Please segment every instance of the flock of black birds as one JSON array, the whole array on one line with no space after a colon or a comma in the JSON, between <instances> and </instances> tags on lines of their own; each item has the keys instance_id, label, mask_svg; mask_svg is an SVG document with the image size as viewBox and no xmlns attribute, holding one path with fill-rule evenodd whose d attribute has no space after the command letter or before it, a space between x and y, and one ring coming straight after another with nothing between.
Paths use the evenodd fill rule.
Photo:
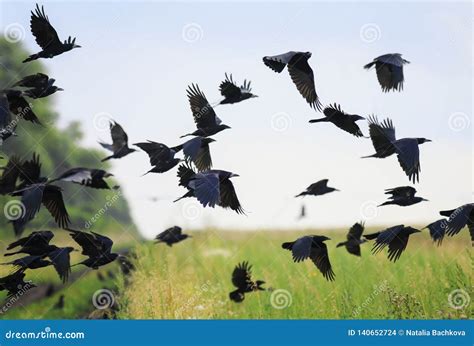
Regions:
<instances>
[{"instance_id":1,"label":"flock of black birds","mask_svg":"<svg viewBox=\"0 0 474 346\"><path fill-rule=\"evenodd\" d=\"M229 208L239 214L245 214L231 180L237 174L223 170L212 169L210 144L217 141L210 137L230 128L221 121L197 84L191 84L186 91L196 129L180 137L192 136L192 139L173 147L154 141L141 142L133 144L148 154L151 168L147 173L165 173L178 165L179 185L188 191L175 201L193 196L205 207ZM39 155L33 154L32 160L23 160L12 154L0 179L0 194L20 197L24 212L20 218L12 221L15 235L19 236L44 204L59 227L65 229L79 246L87 259L77 263L95 269L112 262L122 256L112 252L113 241L109 238L93 232L85 232L69 228L70 221L60 187L53 182L64 181L98 189L111 189L105 179L113 175L103 170L79 167L73 168L54 178L42 177ZM25 271L52 265L65 283L71 270L70 253L75 249L49 244L55 235L51 232L42 230L33 232L9 245L8 250L18 249L5 255L27 254L27 256L3 264L15 266L16 272L0 279L0 290L6 290L11 297L24 285ZM286 67L296 88L313 110L322 112L325 117L308 121L312 123L329 122L356 137L366 138L356 122L366 119L360 115L345 113L337 103L324 108L316 91L313 71L308 62L312 53L291 51L284 54L264 57L263 63L278 74ZM33 110L28 100L46 97L62 89L54 85L56 81L41 72L23 78L8 89L0 90L0 143L16 135L15 131L18 121L25 120L43 126ZM425 138L396 138L393 122L387 118L380 122L376 116L368 116L369 135L376 153L365 157L384 158L396 154L401 167L411 182L419 182L420 164L419 145L431 141ZM360 245L374 239L373 254L388 246L388 259L395 262L406 248L410 235L421 231L401 224L373 234L363 235L364 226L363 222L352 225L345 241L336 246L345 247L350 254L361 256ZM71 37L62 43L41 6L36 5L35 11L31 13L31 31L42 50L22 61L27 62L42 58L51 58L79 47ZM291 251L294 262L300 262L309 258L326 279L332 282L335 278L325 242L330 238L319 235L307 235L290 242L283 243L282 248ZM427 226L433 240L441 244L445 235L452 236L458 233L467 225L474 242L474 203L469 203L452 210L439 212L447 218L436 221ZM368 69L374 67L382 92L402 91L404 82L403 65L409 62L396 53L379 56L363 68ZM249 262L237 264L232 274L232 282L237 289L228 295L234 302L243 302L245 293L262 290L264 281L252 281ZM110 121L112 144L99 143L104 148L113 153L102 160L119 159L138 150L129 147L127 134L118 122ZM247 79L240 88L228 74L218 88L224 99L216 105L233 104L255 97ZM417 190L409 185L385 190L391 197L383 205L409 206L426 200L415 195ZM157 235L156 242L171 246L190 237L177 225ZM328 179L323 179L311 185L295 197L317 196L339 190L328 186ZM182 151L184 158L174 157ZM306 214L303 207L301 217Z\"/></svg>"}]
</instances>

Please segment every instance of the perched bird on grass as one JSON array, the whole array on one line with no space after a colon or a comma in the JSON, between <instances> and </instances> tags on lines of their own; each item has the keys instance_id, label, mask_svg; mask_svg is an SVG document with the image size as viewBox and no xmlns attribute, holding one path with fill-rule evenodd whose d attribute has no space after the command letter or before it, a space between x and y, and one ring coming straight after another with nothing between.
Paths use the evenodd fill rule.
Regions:
<instances>
[{"instance_id":1,"label":"perched bird on grass","mask_svg":"<svg viewBox=\"0 0 474 346\"><path fill-rule=\"evenodd\" d=\"M75 48L80 48L81 46L75 44L76 37L73 39L69 36L67 40L62 43L59 38L57 33L53 26L50 24L49 20L44 11L44 6L40 8L38 4L36 6L35 12L31 11L31 17L30 26L32 34L35 36L35 40L42 50L38 53L31 55L23 61L23 63L42 58L52 58L63 53L71 50Z\"/></svg>"},{"instance_id":2,"label":"perched bird on grass","mask_svg":"<svg viewBox=\"0 0 474 346\"><path fill-rule=\"evenodd\" d=\"M118 123L110 121L110 128L112 140L112 144L108 144L100 142L99 143L102 147L108 150L113 152L113 154L101 160L102 162L106 161L110 159L116 159L121 158L137 150L128 147L128 137L126 133Z\"/></svg>"},{"instance_id":3,"label":"perched bird on grass","mask_svg":"<svg viewBox=\"0 0 474 346\"><path fill-rule=\"evenodd\" d=\"M14 86L28 88L30 88L23 93L27 96L34 99L47 97L53 94L57 91L63 91L63 89L58 87L54 85L56 79L50 78L45 74L39 73L33 75L29 75L23 78L19 81L14 84Z\"/></svg>"},{"instance_id":4,"label":"perched bird on grass","mask_svg":"<svg viewBox=\"0 0 474 346\"><path fill-rule=\"evenodd\" d=\"M90 257L85 260L74 265L79 265L81 264L93 269L97 269L116 260L119 255L111 252L113 244L113 241L107 237L94 232L88 233L71 229L67 229L71 234L72 239L82 248L82 255Z\"/></svg>"},{"instance_id":5,"label":"perched bird on grass","mask_svg":"<svg viewBox=\"0 0 474 346\"><path fill-rule=\"evenodd\" d=\"M256 291L263 291L266 289L261 286L266 283L265 281L259 280L253 282L251 276L252 272L251 271L252 266L247 262L242 262L237 265L234 269L232 276L232 283L237 289L229 293L229 298L233 301L237 303L242 302L245 298L245 293L248 293Z\"/></svg>"},{"instance_id":6,"label":"perched bird on grass","mask_svg":"<svg viewBox=\"0 0 474 346\"><path fill-rule=\"evenodd\" d=\"M447 226L447 219L440 219L431 223L422 229L428 228L429 230L431 239L439 246L441 245L445 235L445 231Z\"/></svg>"},{"instance_id":7,"label":"perched bird on grass","mask_svg":"<svg viewBox=\"0 0 474 346\"><path fill-rule=\"evenodd\" d=\"M364 68L369 69L375 65L376 72L378 80L383 92L394 91L399 91L403 90L404 76L403 65L410 63L410 62L402 58L402 54L396 53L391 54L387 54L380 56L376 58L371 62L365 65Z\"/></svg>"},{"instance_id":8,"label":"perched bird on grass","mask_svg":"<svg viewBox=\"0 0 474 346\"><path fill-rule=\"evenodd\" d=\"M357 137L363 137L363 134L360 129L356 122L360 120L364 120L365 118L361 116L354 114L347 114L341 109L340 105L335 104L327 107L323 110L324 118L316 119L309 120L309 123L326 122L330 122L339 128Z\"/></svg>"},{"instance_id":9,"label":"perched bird on grass","mask_svg":"<svg viewBox=\"0 0 474 346\"><path fill-rule=\"evenodd\" d=\"M20 247L20 249L14 252L9 253L5 253L4 256L9 256L17 254L23 253L35 256L39 256L48 253L54 249L50 243L51 240L54 236L53 232L46 230L42 231L35 231L25 237L19 239L15 241L8 245L7 250L11 250L17 247Z\"/></svg>"},{"instance_id":10,"label":"perched bird on grass","mask_svg":"<svg viewBox=\"0 0 474 346\"><path fill-rule=\"evenodd\" d=\"M63 173L59 176L50 182L59 181L70 182L89 187L97 189L110 189L108 183L103 179L114 176L112 174L100 169L93 169L78 167L70 169Z\"/></svg>"},{"instance_id":11,"label":"perched bird on grass","mask_svg":"<svg viewBox=\"0 0 474 346\"><path fill-rule=\"evenodd\" d=\"M337 191L341 191L337 189L331 187L327 187L328 179L324 179L319 181L308 186L306 190L302 192L295 196L296 197L304 196L309 195L317 196L326 194L332 192Z\"/></svg>"},{"instance_id":12,"label":"perched bird on grass","mask_svg":"<svg viewBox=\"0 0 474 346\"><path fill-rule=\"evenodd\" d=\"M415 188L408 186L400 186L402 187L391 188L385 190L385 194L390 194L389 200L379 205L379 206L392 205L405 206L409 206L424 201L429 201L421 197L415 196L417 191Z\"/></svg>"},{"instance_id":13,"label":"perched bird on grass","mask_svg":"<svg viewBox=\"0 0 474 346\"><path fill-rule=\"evenodd\" d=\"M182 136L180 137L193 136L209 137L231 127L221 123L222 122L217 116L214 110L207 100L203 92L200 90L198 85L193 84L187 88L187 94L190 106L197 129L196 131Z\"/></svg>"},{"instance_id":14,"label":"perched bird on grass","mask_svg":"<svg viewBox=\"0 0 474 346\"><path fill-rule=\"evenodd\" d=\"M470 233L471 240L474 245L474 203L469 203L461 206L455 209L451 210L442 211L439 213L443 216L449 217L446 227L445 231L448 236L453 236L459 233L463 228L467 226Z\"/></svg>"},{"instance_id":15,"label":"perched bird on grass","mask_svg":"<svg viewBox=\"0 0 474 346\"><path fill-rule=\"evenodd\" d=\"M420 232L420 230L407 226L401 225L397 225L376 233L365 235L365 239L371 240L375 239L375 243L372 249L373 254L376 254L381 251L388 246L388 259L391 261L396 262L400 257L402 253L406 248L410 235L416 233Z\"/></svg>"},{"instance_id":16,"label":"perched bird on grass","mask_svg":"<svg viewBox=\"0 0 474 346\"><path fill-rule=\"evenodd\" d=\"M410 181L414 183L419 181L420 166L419 149L419 145L427 142L431 142L431 140L424 138L408 138L396 139L395 129L391 120L387 119L380 124L376 117L369 117L369 134L376 152L375 154L363 157L365 158L371 157L380 158L386 158L396 153L401 167L408 177Z\"/></svg>"},{"instance_id":17,"label":"perched bird on grass","mask_svg":"<svg viewBox=\"0 0 474 346\"><path fill-rule=\"evenodd\" d=\"M242 86L238 87L233 80L232 75L228 76L226 72L225 79L220 85L219 89L221 94L224 98L224 100L220 101L219 104L231 104L235 103L240 102L247 99L258 97L258 96L251 93L250 80L248 83L245 79Z\"/></svg>"},{"instance_id":18,"label":"perched bird on grass","mask_svg":"<svg viewBox=\"0 0 474 346\"><path fill-rule=\"evenodd\" d=\"M182 160L173 156L182 148L175 148L177 147L170 148L164 144L151 141L136 143L134 145L145 151L149 155L150 165L155 166L143 175L150 173L163 173L169 171L179 163Z\"/></svg>"},{"instance_id":19,"label":"perched bird on grass","mask_svg":"<svg viewBox=\"0 0 474 346\"><path fill-rule=\"evenodd\" d=\"M11 274L4 277L0 278L0 291L7 291L7 297L9 298L15 296L20 292L25 289L30 289L36 287L31 281L26 282L24 281L25 275L24 270L20 269Z\"/></svg>"},{"instance_id":20,"label":"perched bird on grass","mask_svg":"<svg viewBox=\"0 0 474 346\"><path fill-rule=\"evenodd\" d=\"M170 248L174 244L178 243L192 236L185 234L182 233L182 228L178 226L174 226L172 227L167 229L159 234L155 237L155 244L162 243L166 243Z\"/></svg>"},{"instance_id":21,"label":"perched bird on grass","mask_svg":"<svg viewBox=\"0 0 474 346\"><path fill-rule=\"evenodd\" d=\"M265 56L263 59L264 64L277 73L281 73L286 66L293 82L296 86L299 92L303 97L309 103L310 107L322 111L322 105L316 92L314 77L313 71L308 63L308 59L312 56L312 52L301 52L291 51L283 54L272 56Z\"/></svg>"},{"instance_id":22,"label":"perched bird on grass","mask_svg":"<svg viewBox=\"0 0 474 346\"><path fill-rule=\"evenodd\" d=\"M361 255L360 245L366 242L368 240L361 238L364 231L364 222L360 222L354 224L349 230L347 236L347 240L344 242L338 243L336 247L345 246L347 251L351 254L358 256L362 256Z\"/></svg>"},{"instance_id":23,"label":"perched bird on grass","mask_svg":"<svg viewBox=\"0 0 474 346\"><path fill-rule=\"evenodd\" d=\"M311 236L303 236L292 242L286 242L282 244L282 248L291 251L294 262L298 263L307 259L310 258L315 265L322 274L326 280L331 281L335 280L335 275L332 269L328 254L327 247L324 241L331 239L325 236L309 235Z\"/></svg>"},{"instance_id":24,"label":"perched bird on grass","mask_svg":"<svg viewBox=\"0 0 474 346\"><path fill-rule=\"evenodd\" d=\"M210 170L197 173L189 166L181 165L178 169L179 185L187 188L188 192L184 195L176 200L175 202L183 198L191 197L195 197L204 207L208 206L212 208L218 205L225 209L229 208L238 213L239 214L245 214L236 194L233 184L230 179L233 177L238 177L238 175L231 172L220 170Z\"/></svg>"}]
</instances>

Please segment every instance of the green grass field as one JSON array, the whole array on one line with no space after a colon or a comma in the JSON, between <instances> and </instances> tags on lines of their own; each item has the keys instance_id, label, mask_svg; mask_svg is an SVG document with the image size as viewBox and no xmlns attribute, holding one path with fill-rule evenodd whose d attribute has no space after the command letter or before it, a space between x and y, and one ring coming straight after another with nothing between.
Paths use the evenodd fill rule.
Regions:
<instances>
[{"instance_id":1,"label":"green grass field","mask_svg":"<svg viewBox=\"0 0 474 346\"><path fill-rule=\"evenodd\" d=\"M342 231L323 232L333 240L327 242L330 258L336 277L336 282L327 282L315 267L311 261L297 264L293 263L289 252L281 248L281 243L305 234L321 234L321 231L291 232L230 232L209 230L205 232L194 232L192 238L170 248L163 244L156 245L147 243L137 248L137 268L128 287L123 287L120 298L121 308L118 317L125 319L343 319L353 318L386 319L471 318L473 305L466 301L472 294L472 266L473 260L468 232L463 231L459 236L446 239L440 248L433 244L426 233L418 234L411 237L406 251L398 262L392 264L386 257L386 251L375 256L370 253L372 243L362 244L362 259L347 253L344 248L336 248L336 243L346 237ZM253 266L253 279L263 279L270 290L248 294L244 302L237 304L230 301L227 294L233 289L230 279L233 268L238 262L248 260Z\"/></svg>"}]
</instances>

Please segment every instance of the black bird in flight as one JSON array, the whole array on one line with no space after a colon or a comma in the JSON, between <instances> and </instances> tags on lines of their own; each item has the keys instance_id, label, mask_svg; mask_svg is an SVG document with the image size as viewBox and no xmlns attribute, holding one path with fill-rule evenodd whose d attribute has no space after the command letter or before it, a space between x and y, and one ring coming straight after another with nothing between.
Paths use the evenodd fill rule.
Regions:
<instances>
[{"instance_id":1,"label":"black bird in flight","mask_svg":"<svg viewBox=\"0 0 474 346\"><path fill-rule=\"evenodd\" d=\"M390 194L389 200L379 205L379 206L392 205L405 206L409 206L424 201L429 201L426 199L421 197L415 196L417 191L415 188L408 186L400 186L402 187L397 187L385 190L385 194Z\"/></svg>"},{"instance_id":2,"label":"black bird in flight","mask_svg":"<svg viewBox=\"0 0 474 346\"><path fill-rule=\"evenodd\" d=\"M70 258L70 253L76 249L69 247L60 248L53 245L54 249L47 254L47 256L52 262L55 269L63 283L67 282L71 271Z\"/></svg>"},{"instance_id":3,"label":"black bird in flight","mask_svg":"<svg viewBox=\"0 0 474 346\"><path fill-rule=\"evenodd\" d=\"M298 263L307 259L310 258L319 270L328 281L332 281L335 279L335 275L332 269L328 254L327 247L324 241L331 239L327 237L323 236L310 235L312 236L304 236L292 242L286 242L282 244L282 248L291 251L294 262Z\"/></svg>"},{"instance_id":4,"label":"black bird in flight","mask_svg":"<svg viewBox=\"0 0 474 346\"><path fill-rule=\"evenodd\" d=\"M24 281L25 275L24 270L21 269L7 276L0 278L0 291L7 291L7 297L9 298L15 296L24 289L30 289L36 287L31 281L26 282Z\"/></svg>"},{"instance_id":5,"label":"black bird in flight","mask_svg":"<svg viewBox=\"0 0 474 346\"><path fill-rule=\"evenodd\" d=\"M301 207L299 216L298 217L299 221L300 220L306 217L306 208L304 204Z\"/></svg>"},{"instance_id":6,"label":"black bird in flight","mask_svg":"<svg viewBox=\"0 0 474 346\"><path fill-rule=\"evenodd\" d=\"M21 80L14 84L14 86L28 88L30 88L23 93L27 96L34 99L47 97L53 94L57 91L63 91L63 89L58 87L54 85L56 79L50 78L45 74L39 73L33 75L29 75L21 79Z\"/></svg>"},{"instance_id":7,"label":"black bird in flight","mask_svg":"<svg viewBox=\"0 0 474 346\"><path fill-rule=\"evenodd\" d=\"M100 142L99 143L102 147L108 150L113 152L113 154L101 160L102 162L106 161L110 159L116 159L121 158L131 153L136 151L136 150L128 147L128 137L124 130L118 123L111 121L110 123L110 127L112 142L112 144L108 144Z\"/></svg>"},{"instance_id":8,"label":"black bird in flight","mask_svg":"<svg viewBox=\"0 0 474 346\"><path fill-rule=\"evenodd\" d=\"M163 173L168 171L175 167L181 160L181 159L174 157L177 152L182 149L174 147L170 148L164 144L151 141L148 140L147 142L135 143L134 145L145 151L148 155L150 160L150 164L154 167L150 170L143 175L150 173Z\"/></svg>"},{"instance_id":9,"label":"black bird in flight","mask_svg":"<svg viewBox=\"0 0 474 346\"><path fill-rule=\"evenodd\" d=\"M42 204L46 207L60 228L64 228L68 226L70 221L64 202L61 188L50 183L47 178L40 176L41 166L39 156L34 153L32 159L22 163L19 177L22 182L19 186L17 190L11 193L12 196L21 196L21 202L24 209L23 215L18 219L13 221L14 232L17 236L22 233L27 223L35 217Z\"/></svg>"},{"instance_id":10,"label":"black bird in flight","mask_svg":"<svg viewBox=\"0 0 474 346\"><path fill-rule=\"evenodd\" d=\"M258 97L258 96L251 93L250 80L248 83L245 79L242 86L238 87L233 80L231 73L229 78L226 72L225 77L227 78L221 83L219 89L221 94L224 98L224 100L220 101L219 104L231 104L235 103L240 102L247 99Z\"/></svg>"},{"instance_id":11,"label":"black bird in flight","mask_svg":"<svg viewBox=\"0 0 474 346\"><path fill-rule=\"evenodd\" d=\"M383 92L387 92L391 90L398 91L403 90L404 76L403 69L403 65L411 62L402 58L402 55L398 53L392 54L387 54L377 57L373 61L369 63L364 66L365 69L369 69L375 65L376 72L378 80Z\"/></svg>"},{"instance_id":12,"label":"black bird in flight","mask_svg":"<svg viewBox=\"0 0 474 346\"><path fill-rule=\"evenodd\" d=\"M422 229L428 228L429 230L431 239L439 246L441 245L445 235L445 231L447 226L447 219L440 219L431 223Z\"/></svg>"},{"instance_id":13,"label":"black bird in flight","mask_svg":"<svg viewBox=\"0 0 474 346\"><path fill-rule=\"evenodd\" d=\"M461 206L455 209L451 210L442 211L439 213L443 216L449 217L445 230L446 234L449 236L453 236L457 234L466 226L468 227L470 234L472 243L474 240L474 203L469 203Z\"/></svg>"},{"instance_id":14,"label":"black bird in flight","mask_svg":"<svg viewBox=\"0 0 474 346\"><path fill-rule=\"evenodd\" d=\"M326 194L335 191L341 191L337 189L331 187L327 187L328 179L324 179L312 184L306 188L307 189L294 197L297 197L309 195L317 196Z\"/></svg>"},{"instance_id":15,"label":"black bird in flight","mask_svg":"<svg viewBox=\"0 0 474 346\"><path fill-rule=\"evenodd\" d=\"M79 167L70 169L63 173L59 176L51 181L61 181L70 182L93 188L100 189L111 189L107 183L104 179L113 176L112 174L100 169L92 169L86 168Z\"/></svg>"},{"instance_id":16,"label":"black bird in flight","mask_svg":"<svg viewBox=\"0 0 474 346\"><path fill-rule=\"evenodd\" d=\"M361 255L360 245L366 242L367 240L361 238L364 231L364 223L360 222L361 223L355 223L350 229L347 235L347 240L344 242L338 243L336 247L345 246L347 251L351 254L358 256L362 256Z\"/></svg>"},{"instance_id":17,"label":"black bird in flight","mask_svg":"<svg viewBox=\"0 0 474 346\"><path fill-rule=\"evenodd\" d=\"M182 136L180 137L193 136L209 137L231 127L221 123L222 122L217 116L214 110L207 100L203 92L200 90L198 85L193 84L187 88L187 94L190 106L197 129L196 131Z\"/></svg>"},{"instance_id":18,"label":"black bird in flight","mask_svg":"<svg viewBox=\"0 0 474 346\"><path fill-rule=\"evenodd\" d=\"M357 137L363 137L363 134L360 129L356 122L360 120L366 119L364 117L354 114L347 114L341 109L340 105L335 104L327 107L323 110L324 118L316 119L309 120L309 123L326 122L330 122L339 128Z\"/></svg>"},{"instance_id":19,"label":"black bird in flight","mask_svg":"<svg viewBox=\"0 0 474 346\"><path fill-rule=\"evenodd\" d=\"M81 46L75 44L76 38L72 39L70 35L62 44L57 33L53 26L50 24L49 20L44 11L44 6L40 8L38 4L36 4L35 12L31 11L31 17L30 26L32 34L35 36L35 40L42 50L38 53L31 55L23 61L23 63L35 60L41 58L52 58L63 53L71 50L75 48L80 48Z\"/></svg>"},{"instance_id":20,"label":"black bird in flight","mask_svg":"<svg viewBox=\"0 0 474 346\"><path fill-rule=\"evenodd\" d=\"M94 232L88 233L71 229L67 229L71 234L72 239L82 248L82 254L89 257L85 260L74 265L81 264L93 269L97 269L100 267L112 262L117 259L119 255L111 252L113 244L113 241L107 237Z\"/></svg>"},{"instance_id":21,"label":"black bird in flight","mask_svg":"<svg viewBox=\"0 0 474 346\"><path fill-rule=\"evenodd\" d=\"M237 289L229 293L229 298L233 301L237 303L242 302L245 298L245 293L248 293L256 291L263 291L266 289L261 286L266 283L265 281L259 280L253 282L251 276L252 272L251 271L252 266L247 262L242 262L237 265L234 269L232 275L232 283Z\"/></svg>"},{"instance_id":22,"label":"black bird in flight","mask_svg":"<svg viewBox=\"0 0 474 346\"><path fill-rule=\"evenodd\" d=\"M214 139L207 137L203 137L197 136L176 147L177 151L182 149L186 161L194 163L198 171L204 171L212 169L212 160L210 152L209 144L216 141Z\"/></svg>"},{"instance_id":23,"label":"black bird in flight","mask_svg":"<svg viewBox=\"0 0 474 346\"><path fill-rule=\"evenodd\" d=\"M231 172L220 170L210 170L197 173L192 170L189 166L181 165L178 169L179 185L188 189L187 193L175 201L188 197L195 197L204 207L208 206L213 208L218 205L225 209L229 208L240 214L246 214L241 206L235 191L233 184L230 179L233 177L238 177L238 175Z\"/></svg>"},{"instance_id":24,"label":"black bird in flight","mask_svg":"<svg viewBox=\"0 0 474 346\"><path fill-rule=\"evenodd\" d=\"M376 233L365 235L365 239L371 240L375 239L375 243L372 249L373 254L376 254L388 246L388 259L391 261L396 262L406 248L408 241L410 235L416 233L420 232L420 230L407 226L401 225L397 225Z\"/></svg>"},{"instance_id":25,"label":"black bird in flight","mask_svg":"<svg viewBox=\"0 0 474 346\"><path fill-rule=\"evenodd\" d=\"M32 104L25 99L26 94L22 91L18 90L9 89L5 91L8 102L10 111L15 117L12 121L12 123L16 124L22 119L33 123L38 125L42 125L36 114L33 112L33 108Z\"/></svg>"},{"instance_id":26,"label":"black bird in flight","mask_svg":"<svg viewBox=\"0 0 474 346\"><path fill-rule=\"evenodd\" d=\"M161 243L165 243L170 247L174 244L178 243L192 236L185 234L182 233L182 228L178 226L174 226L167 229L159 234L155 237L155 242L156 244Z\"/></svg>"},{"instance_id":27,"label":"black bird in flight","mask_svg":"<svg viewBox=\"0 0 474 346\"><path fill-rule=\"evenodd\" d=\"M9 256L22 253L28 254L32 256L40 256L48 253L54 249L54 246L49 244L51 240L54 236L53 232L46 230L42 231L34 231L29 235L25 237L19 239L12 243L8 245L7 250L11 250L17 247L20 247L20 249L14 252L9 253L5 253L4 256Z\"/></svg>"},{"instance_id":28,"label":"black bird in flight","mask_svg":"<svg viewBox=\"0 0 474 346\"><path fill-rule=\"evenodd\" d=\"M17 125L17 121L13 121L12 114L10 111L9 101L5 92L0 91L0 147L5 141L12 136L18 136L15 132Z\"/></svg>"},{"instance_id":29,"label":"black bird in flight","mask_svg":"<svg viewBox=\"0 0 474 346\"><path fill-rule=\"evenodd\" d=\"M1 168L3 172L0 178L0 195L5 195L14 192L16 188L16 184L20 174L20 168L21 164L20 159L14 155L9 158L9 160L5 166Z\"/></svg>"},{"instance_id":30,"label":"black bird in flight","mask_svg":"<svg viewBox=\"0 0 474 346\"><path fill-rule=\"evenodd\" d=\"M305 99L309 103L310 107L322 111L322 105L316 92L314 77L313 71L308 63L308 59L312 56L312 52L299 52L291 51L284 54L272 56L265 56L263 59L264 64L277 73L281 73L286 66L288 67L288 71L293 82L296 86L299 92Z\"/></svg>"},{"instance_id":31,"label":"black bird in flight","mask_svg":"<svg viewBox=\"0 0 474 346\"><path fill-rule=\"evenodd\" d=\"M369 156L364 156L363 158L371 157L380 158L385 158L397 153L399 163L403 170L412 182L414 183L419 181L420 166L419 149L419 145L427 142L431 142L431 140L424 138L408 138L396 139L395 129L391 120L387 118L381 124L376 117L369 117L369 134L376 153Z\"/></svg>"},{"instance_id":32,"label":"black bird in flight","mask_svg":"<svg viewBox=\"0 0 474 346\"><path fill-rule=\"evenodd\" d=\"M16 269L20 269L24 270L29 269L36 269L46 267L53 264L51 261L45 260L43 256L39 256L29 255L9 262L3 263L0 264L5 265L12 265L16 267Z\"/></svg>"}]
</instances>

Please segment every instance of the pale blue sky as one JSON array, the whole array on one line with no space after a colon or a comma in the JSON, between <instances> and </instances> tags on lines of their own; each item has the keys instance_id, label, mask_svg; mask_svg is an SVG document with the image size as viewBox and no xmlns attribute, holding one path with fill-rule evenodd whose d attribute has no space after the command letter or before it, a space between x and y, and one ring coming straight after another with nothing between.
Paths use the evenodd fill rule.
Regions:
<instances>
[{"instance_id":1,"label":"pale blue sky","mask_svg":"<svg viewBox=\"0 0 474 346\"><path fill-rule=\"evenodd\" d=\"M143 233L150 236L173 224L196 228L211 226L226 228L287 228L347 226L365 217L369 225L427 222L437 218L437 211L472 201L472 3L423 3L266 2L262 3L186 2L58 2L43 2L50 20L63 40L72 34L83 47L45 62L50 74L65 91L55 98L55 106L61 117L61 126L78 119L86 133L85 144L97 147L97 139L109 140L109 133L96 128L94 121L101 112L109 114L125 128L132 143L149 139L175 145L180 143L178 136L194 128L185 92L187 84L197 82L211 102L219 100L218 86L225 72L232 72L237 81L252 80L253 91L261 97L237 104L217 107L215 112L232 128L217 135L211 147L215 168L233 171L242 176L233 180L239 197L249 216L241 216L219 208L204 210L194 202L171 203L185 191L176 186L176 170L160 175L139 176L150 168L145 153L136 153L114 163L113 169L130 201L134 216ZM347 112L393 118L399 137L427 137L434 141L421 147L422 170L418 193L431 201L407 208L387 207L372 213L372 205L385 201L384 188L410 184L394 157L383 160L363 160L359 157L374 152L369 141L353 137L328 124L307 124L308 119L321 116L308 107L296 90L287 73L276 74L261 63L262 56L282 53L289 50L311 51L313 55L309 62L315 71L316 86L324 105L338 101ZM365 71L362 66L380 54L399 52L412 63L405 67L405 90L400 93L382 94L374 71ZM25 29L24 42L33 52L38 49L29 30L29 13L35 3L1 1L1 29L16 22ZM302 202L292 197L311 183L325 177L342 192L304 200L309 217L302 221L295 221ZM457 121L468 121L469 125L456 132ZM162 199L154 204L148 200L153 195ZM375 41L371 42L370 28L375 30ZM278 120L288 125L280 131ZM363 132L367 133L366 123L362 123Z\"/></svg>"}]
</instances>

